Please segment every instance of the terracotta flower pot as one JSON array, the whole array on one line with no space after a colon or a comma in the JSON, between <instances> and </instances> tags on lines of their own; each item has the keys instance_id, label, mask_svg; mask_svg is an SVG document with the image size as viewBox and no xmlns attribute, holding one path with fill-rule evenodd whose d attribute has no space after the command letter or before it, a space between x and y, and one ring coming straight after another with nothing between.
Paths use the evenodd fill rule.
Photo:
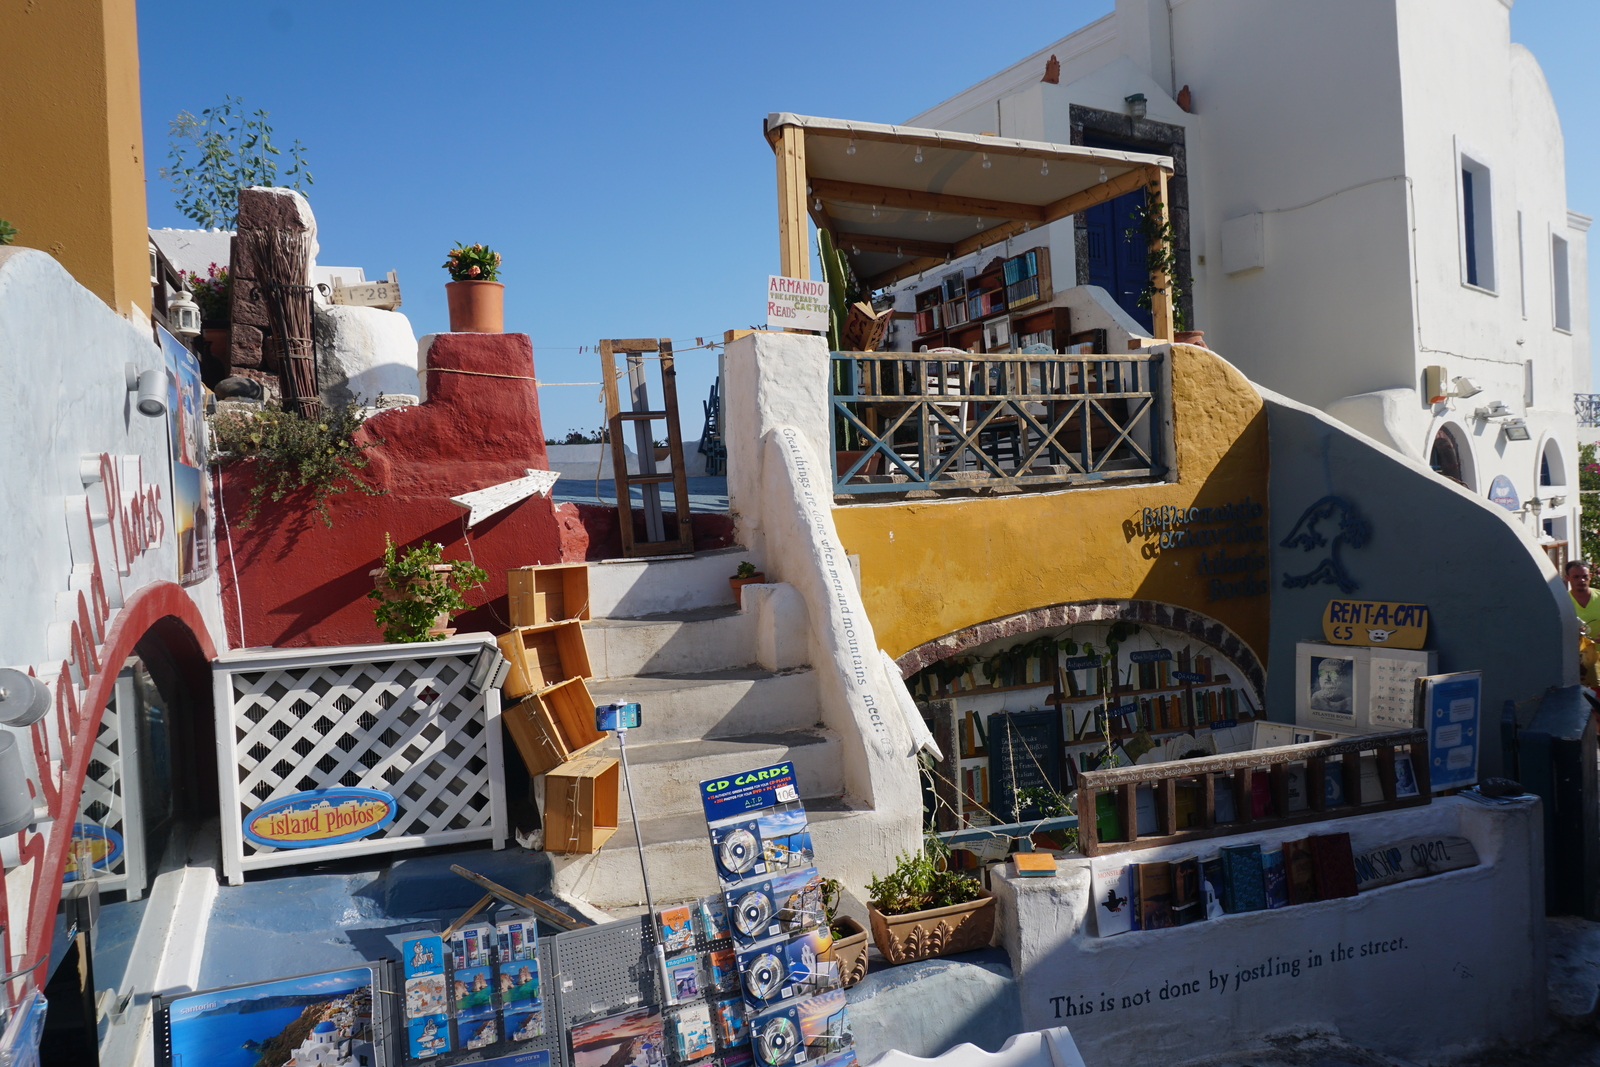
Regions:
<instances>
[{"instance_id":1,"label":"terracotta flower pot","mask_svg":"<svg viewBox=\"0 0 1600 1067\"><path fill-rule=\"evenodd\" d=\"M1174 339L1176 343L1187 344L1205 348L1204 331L1194 330L1196 331L1176 331Z\"/></svg>"},{"instance_id":2,"label":"terracotta flower pot","mask_svg":"<svg viewBox=\"0 0 1600 1067\"><path fill-rule=\"evenodd\" d=\"M502 333L504 321L503 312L504 284L492 281L451 281L446 284L450 326L450 332Z\"/></svg>"},{"instance_id":3,"label":"terracotta flower pot","mask_svg":"<svg viewBox=\"0 0 1600 1067\"><path fill-rule=\"evenodd\" d=\"M765 584L765 577L764 572L758 572L749 578L730 577L729 582L737 603L742 604L742 588L749 584Z\"/></svg>"},{"instance_id":4,"label":"terracotta flower pot","mask_svg":"<svg viewBox=\"0 0 1600 1067\"><path fill-rule=\"evenodd\" d=\"M382 568L369 571L369 575L375 579L375 587L383 596L386 601L403 600L414 579L409 578L394 581L385 576ZM445 637L454 635L455 629L450 627L451 617L447 611L436 615L427 632L431 636ZM431 569L437 573L451 573L455 569L452 564L434 565Z\"/></svg>"},{"instance_id":5,"label":"terracotta flower pot","mask_svg":"<svg viewBox=\"0 0 1600 1067\"><path fill-rule=\"evenodd\" d=\"M851 929L855 932L844 938L835 937L833 948L839 967L839 973L842 986L847 988L860 982L866 975L868 968L868 952L867 931L856 919L846 916L836 918L834 925Z\"/></svg>"},{"instance_id":6,"label":"terracotta flower pot","mask_svg":"<svg viewBox=\"0 0 1600 1067\"><path fill-rule=\"evenodd\" d=\"M995 918L994 898L991 892L984 890L980 898L966 903L906 914L886 916L869 902L868 909L874 943L886 959L897 964L968 951L988 946L992 940Z\"/></svg>"},{"instance_id":7,"label":"terracotta flower pot","mask_svg":"<svg viewBox=\"0 0 1600 1067\"><path fill-rule=\"evenodd\" d=\"M203 329L202 336L208 348L210 357L222 363L229 363L231 344L231 326L223 326L214 328L208 327Z\"/></svg>"}]
</instances>

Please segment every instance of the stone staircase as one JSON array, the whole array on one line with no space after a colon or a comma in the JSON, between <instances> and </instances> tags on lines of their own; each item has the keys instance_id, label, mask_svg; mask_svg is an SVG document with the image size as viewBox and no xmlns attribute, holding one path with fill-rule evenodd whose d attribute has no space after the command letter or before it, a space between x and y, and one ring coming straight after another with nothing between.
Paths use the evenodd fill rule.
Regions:
<instances>
[{"instance_id":1,"label":"stone staircase","mask_svg":"<svg viewBox=\"0 0 1600 1067\"><path fill-rule=\"evenodd\" d=\"M596 703L636 701L642 708L642 727L628 732L628 758L654 896L659 905L710 893L717 889L698 789L700 781L792 759L803 799L814 817L813 835L819 850L831 835L826 828L857 810L847 799L841 738L820 725L816 673L805 662L804 610L787 586L748 588L744 611L733 603L725 578L697 594L712 603L683 603L685 587L707 568L699 556L694 560L606 564L591 566L591 620L584 625L594 676L588 684ZM645 899L624 786L617 833L594 855L552 855L556 891L608 910L636 907ZM719 577L731 573L741 550L712 554ZM647 609L676 601L672 610L633 615L611 615L630 604ZM627 584L627 596L607 596L607 583ZM774 601L792 604L788 611L773 608ZM603 750L616 755L614 736Z\"/></svg>"}]
</instances>

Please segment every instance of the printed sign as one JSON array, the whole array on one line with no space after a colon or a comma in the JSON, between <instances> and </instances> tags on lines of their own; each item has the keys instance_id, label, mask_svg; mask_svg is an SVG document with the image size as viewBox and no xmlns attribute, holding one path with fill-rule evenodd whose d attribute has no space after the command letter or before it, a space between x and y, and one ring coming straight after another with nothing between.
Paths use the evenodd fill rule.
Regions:
<instances>
[{"instance_id":1,"label":"printed sign","mask_svg":"<svg viewBox=\"0 0 1600 1067\"><path fill-rule=\"evenodd\" d=\"M243 822L243 834L254 845L275 848L302 848L343 843L363 838L389 825L397 813L396 797L378 790L354 787L337 787L296 793L265 803L246 816Z\"/></svg>"},{"instance_id":2,"label":"printed sign","mask_svg":"<svg viewBox=\"0 0 1600 1067\"><path fill-rule=\"evenodd\" d=\"M91 823L78 822L74 824L71 846L68 853L63 881L75 881L79 876L78 868L82 859L86 858L92 870L99 872L109 871L120 859L124 850L124 842L121 834L111 828Z\"/></svg>"},{"instance_id":3,"label":"printed sign","mask_svg":"<svg viewBox=\"0 0 1600 1067\"><path fill-rule=\"evenodd\" d=\"M1332 644L1422 649L1426 639L1429 619L1428 607L1422 604L1331 599L1326 606L1322 622L1325 639Z\"/></svg>"},{"instance_id":4,"label":"printed sign","mask_svg":"<svg viewBox=\"0 0 1600 1067\"><path fill-rule=\"evenodd\" d=\"M727 777L700 782L702 801L706 819L710 822L799 800L792 762L785 763L740 773Z\"/></svg>"},{"instance_id":5,"label":"printed sign","mask_svg":"<svg viewBox=\"0 0 1600 1067\"><path fill-rule=\"evenodd\" d=\"M178 576L180 584L187 586L204 581L212 575L210 506L206 470L205 422L202 414L204 391L199 363L195 356L164 328L158 326L166 366L169 433L174 494L173 506L179 551Z\"/></svg>"},{"instance_id":6,"label":"printed sign","mask_svg":"<svg viewBox=\"0 0 1600 1067\"><path fill-rule=\"evenodd\" d=\"M267 1063L298 1064L382 1064L388 1062L382 1033L374 1033L373 1017L382 1018L382 1010L374 1011L375 989L381 998L380 964L367 964L343 970L160 998L156 1010L164 1017L168 1040L156 1042L155 1062L162 1067L186 1067L197 1064L220 1065Z\"/></svg>"},{"instance_id":7,"label":"printed sign","mask_svg":"<svg viewBox=\"0 0 1600 1067\"><path fill-rule=\"evenodd\" d=\"M1488 495L1489 501L1502 507L1509 511L1517 511L1520 505L1519 498L1511 481L1504 475L1497 475L1491 483Z\"/></svg>"},{"instance_id":8,"label":"printed sign","mask_svg":"<svg viewBox=\"0 0 1600 1067\"><path fill-rule=\"evenodd\" d=\"M769 329L795 329L827 332L829 325L829 295L827 282L769 276L767 303L767 325Z\"/></svg>"},{"instance_id":9,"label":"printed sign","mask_svg":"<svg viewBox=\"0 0 1600 1067\"><path fill-rule=\"evenodd\" d=\"M1170 661L1173 657L1171 650L1165 649L1153 649L1130 652L1129 656L1130 662L1140 663Z\"/></svg>"},{"instance_id":10,"label":"printed sign","mask_svg":"<svg viewBox=\"0 0 1600 1067\"><path fill-rule=\"evenodd\" d=\"M1434 793L1473 785L1477 780L1481 694L1481 672L1473 671L1418 678L1418 704L1425 709L1429 745L1428 752L1431 789Z\"/></svg>"}]
</instances>

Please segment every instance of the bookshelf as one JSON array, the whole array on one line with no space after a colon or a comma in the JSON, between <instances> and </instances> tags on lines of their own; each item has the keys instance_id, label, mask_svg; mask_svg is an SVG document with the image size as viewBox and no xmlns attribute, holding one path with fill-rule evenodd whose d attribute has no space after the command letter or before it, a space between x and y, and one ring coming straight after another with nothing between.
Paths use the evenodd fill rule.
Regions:
<instances>
[{"instance_id":1,"label":"bookshelf","mask_svg":"<svg viewBox=\"0 0 1600 1067\"><path fill-rule=\"evenodd\" d=\"M956 271L941 278L937 284L915 294L913 349L949 347L984 353L1014 352L1027 345L1044 345L1057 353L1076 343L1100 342L1092 351L1104 353L1104 331L1092 331L1075 342L1068 308L1049 306L1054 297L1048 247L1039 246L1007 258L996 258L969 278Z\"/></svg>"}]
</instances>

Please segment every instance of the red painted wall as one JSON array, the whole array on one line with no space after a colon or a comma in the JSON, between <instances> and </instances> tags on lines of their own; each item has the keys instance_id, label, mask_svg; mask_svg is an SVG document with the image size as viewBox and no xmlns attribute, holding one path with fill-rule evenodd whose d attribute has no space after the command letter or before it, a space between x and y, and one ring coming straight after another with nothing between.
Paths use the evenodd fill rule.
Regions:
<instances>
[{"instance_id":1,"label":"red painted wall","mask_svg":"<svg viewBox=\"0 0 1600 1067\"><path fill-rule=\"evenodd\" d=\"M427 403L375 415L358 433L358 440L383 442L369 450L365 481L387 491L379 497L347 490L328 501L334 527L325 527L302 495L267 504L247 530L218 524L218 563L230 647L293 647L380 642L366 593L374 587L368 572L380 564L386 531L399 546L439 541L446 559L471 559L489 573L484 587L467 594L475 609L457 617L456 628L500 633L509 628L505 571L515 567L585 558L589 539L574 505L555 506L544 495L526 499L466 530L466 511L447 498L522 477L527 469L548 469L529 338L526 334L439 334L427 354ZM226 513L236 521L247 510L250 463L222 467L220 480Z\"/></svg>"}]
</instances>

